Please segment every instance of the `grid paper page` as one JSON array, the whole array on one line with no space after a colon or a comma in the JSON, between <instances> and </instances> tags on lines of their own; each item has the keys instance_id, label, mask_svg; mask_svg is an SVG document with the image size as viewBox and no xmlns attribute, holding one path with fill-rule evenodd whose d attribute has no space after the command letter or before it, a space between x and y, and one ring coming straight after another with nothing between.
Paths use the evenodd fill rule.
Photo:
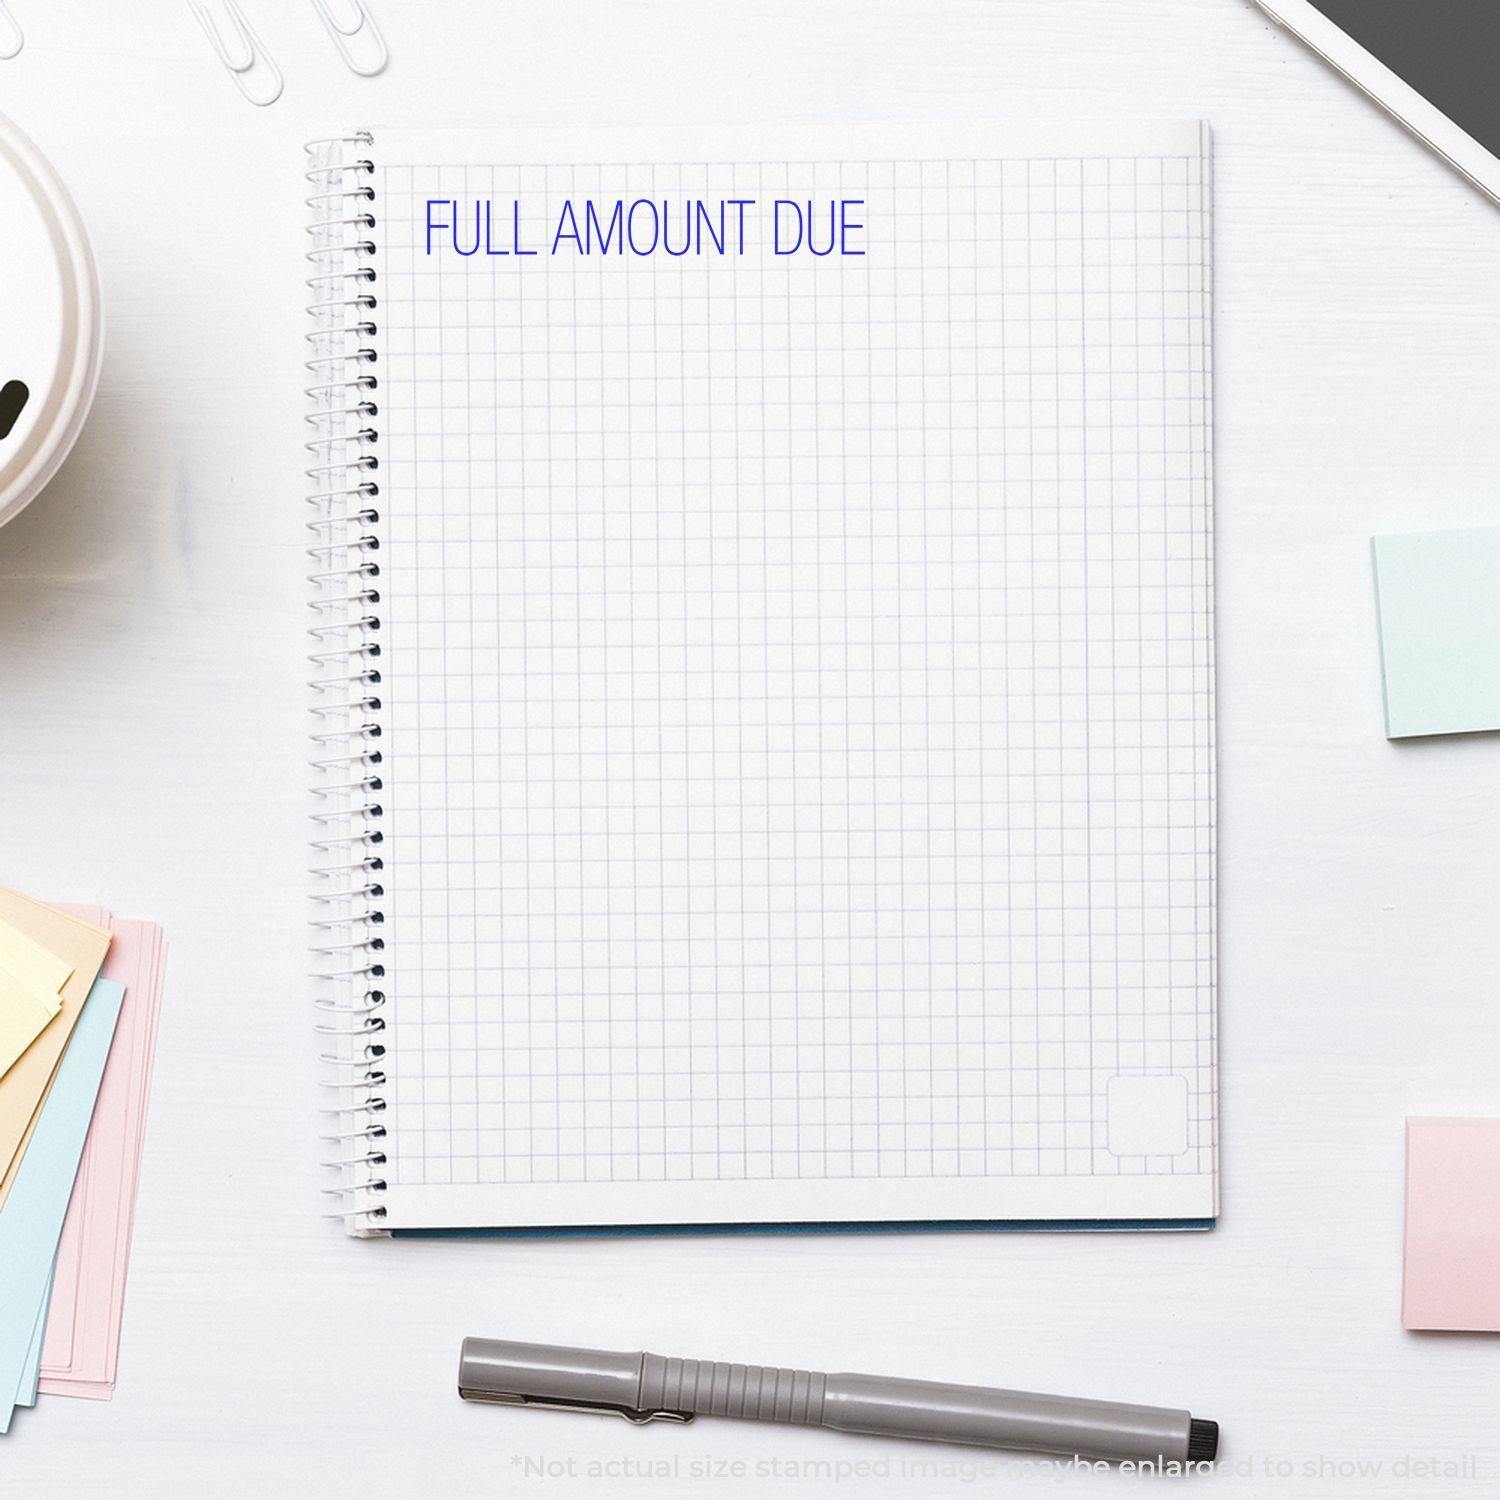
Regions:
<instances>
[{"instance_id":1,"label":"grid paper page","mask_svg":"<svg viewBox=\"0 0 1500 1500\"><path fill-rule=\"evenodd\" d=\"M1165 152L611 165L429 165L378 138L386 910L391 1225L1209 1216L1215 1209L1214 802L1207 158L1196 126ZM454 256L426 252L427 200L491 201L506 233L546 246L563 200L636 201L675 205L729 199L861 200L864 256L777 256L753 234L742 255Z\"/></svg>"}]
</instances>

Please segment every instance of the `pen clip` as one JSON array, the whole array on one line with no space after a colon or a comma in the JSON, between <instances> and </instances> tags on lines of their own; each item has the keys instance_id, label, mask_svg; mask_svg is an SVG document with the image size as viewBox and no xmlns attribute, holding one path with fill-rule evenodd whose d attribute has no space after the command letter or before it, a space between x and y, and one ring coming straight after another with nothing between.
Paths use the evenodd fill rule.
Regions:
<instances>
[{"instance_id":1,"label":"pen clip","mask_svg":"<svg viewBox=\"0 0 1500 1500\"><path fill-rule=\"evenodd\" d=\"M508 1405L539 1409L619 1415L636 1426L653 1421L666 1421L684 1424L694 1421L694 1413L674 1410L641 1410L604 1402L572 1401L534 1397L523 1393L473 1389L461 1386L459 1392L463 1399L484 1403Z\"/></svg>"}]
</instances>

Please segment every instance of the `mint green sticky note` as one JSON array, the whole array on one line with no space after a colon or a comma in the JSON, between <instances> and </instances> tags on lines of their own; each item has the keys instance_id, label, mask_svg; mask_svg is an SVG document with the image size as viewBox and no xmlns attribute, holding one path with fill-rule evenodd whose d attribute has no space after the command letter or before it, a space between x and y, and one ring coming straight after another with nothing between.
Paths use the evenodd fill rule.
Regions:
<instances>
[{"instance_id":1,"label":"mint green sticky note","mask_svg":"<svg viewBox=\"0 0 1500 1500\"><path fill-rule=\"evenodd\" d=\"M1500 730L1500 528L1475 529L1373 537L1372 542L1387 738Z\"/></svg>"},{"instance_id":2,"label":"mint green sticky note","mask_svg":"<svg viewBox=\"0 0 1500 1500\"><path fill-rule=\"evenodd\" d=\"M98 978L84 1003L4 1205L0 1207L0 1410L0 1433L8 1432L18 1399L28 1395L30 1359L43 1303L51 1283L58 1244L123 999L124 985Z\"/></svg>"}]
</instances>

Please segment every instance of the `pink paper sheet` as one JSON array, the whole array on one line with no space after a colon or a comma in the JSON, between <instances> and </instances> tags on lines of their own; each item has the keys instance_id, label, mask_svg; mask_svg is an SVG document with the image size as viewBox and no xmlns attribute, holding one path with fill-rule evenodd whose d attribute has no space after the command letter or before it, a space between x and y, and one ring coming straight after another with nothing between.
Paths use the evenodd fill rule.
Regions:
<instances>
[{"instance_id":1,"label":"pink paper sheet","mask_svg":"<svg viewBox=\"0 0 1500 1500\"><path fill-rule=\"evenodd\" d=\"M1500 1331L1500 1118L1412 1118L1407 1120L1406 1238L1403 1295L1403 1325L1412 1330Z\"/></svg>"},{"instance_id":2,"label":"pink paper sheet","mask_svg":"<svg viewBox=\"0 0 1500 1500\"><path fill-rule=\"evenodd\" d=\"M44 1393L109 1399L116 1376L126 1280L161 997L165 945L161 929L152 924L65 908L110 927L115 937L103 973L127 985L125 999L60 1242L44 1344L39 1390Z\"/></svg>"}]
</instances>

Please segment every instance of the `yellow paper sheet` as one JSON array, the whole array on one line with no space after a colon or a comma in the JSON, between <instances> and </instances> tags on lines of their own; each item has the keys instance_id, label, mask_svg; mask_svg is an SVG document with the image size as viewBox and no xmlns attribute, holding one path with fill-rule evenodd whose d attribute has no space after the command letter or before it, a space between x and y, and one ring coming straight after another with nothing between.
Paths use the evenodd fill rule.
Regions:
<instances>
[{"instance_id":1,"label":"yellow paper sheet","mask_svg":"<svg viewBox=\"0 0 1500 1500\"><path fill-rule=\"evenodd\" d=\"M0 967L24 979L35 979L51 994L58 995L73 973L73 965L38 944L11 923L0 919Z\"/></svg>"},{"instance_id":2,"label":"yellow paper sheet","mask_svg":"<svg viewBox=\"0 0 1500 1500\"><path fill-rule=\"evenodd\" d=\"M57 993L48 994L43 984L22 978L0 965L0 1078L4 1075L60 1011L62 1001Z\"/></svg>"},{"instance_id":3,"label":"yellow paper sheet","mask_svg":"<svg viewBox=\"0 0 1500 1500\"><path fill-rule=\"evenodd\" d=\"M73 972L61 990L61 1011L0 1079L0 1206L4 1201L65 1047L110 945L108 930L80 921L10 890L0 889L0 919L18 929L24 937L70 966Z\"/></svg>"}]
</instances>

